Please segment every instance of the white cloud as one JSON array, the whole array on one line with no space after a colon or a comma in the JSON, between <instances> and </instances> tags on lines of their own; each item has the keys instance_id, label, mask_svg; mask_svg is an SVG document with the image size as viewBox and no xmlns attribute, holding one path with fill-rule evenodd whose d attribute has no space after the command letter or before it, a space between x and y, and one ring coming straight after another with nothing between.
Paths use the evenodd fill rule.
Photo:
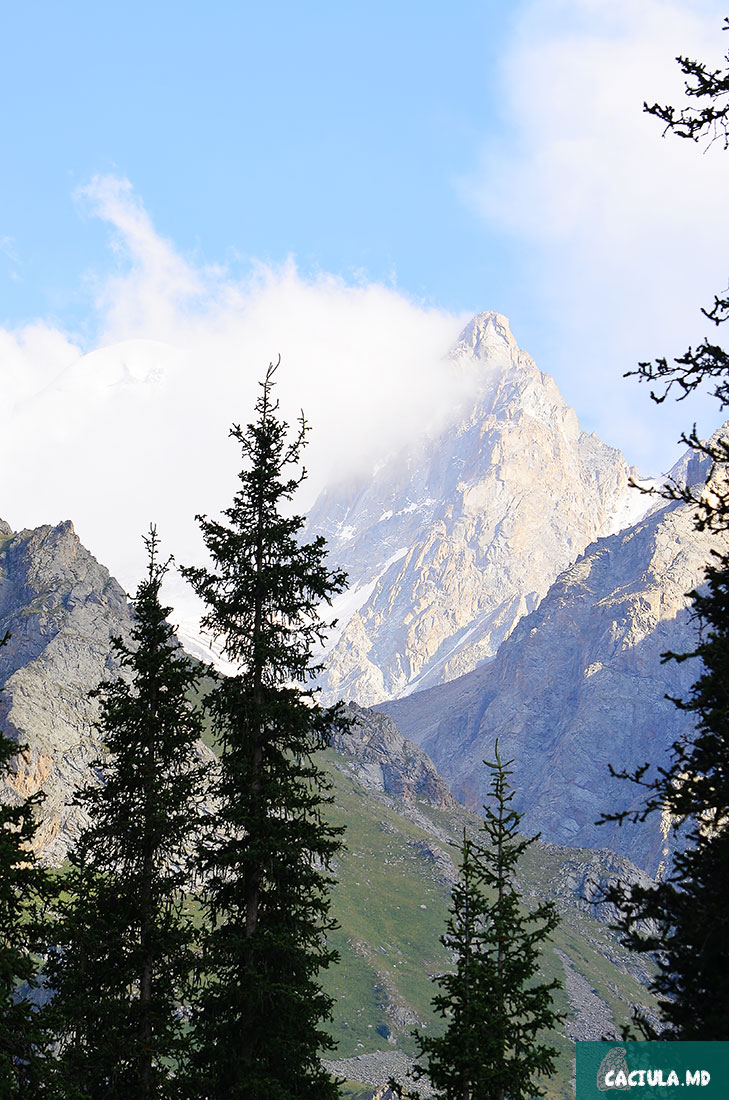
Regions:
<instances>
[{"instance_id":1,"label":"white cloud","mask_svg":"<svg viewBox=\"0 0 729 1100\"><path fill-rule=\"evenodd\" d=\"M642 112L643 101L680 104L684 85L675 57L681 53L721 66L729 37L720 33L725 12L719 3L654 0L535 0L525 5L515 39L503 65L504 114L510 140L484 148L478 171L459 183L464 197L483 217L532 245L534 293L555 329L554 372L567 397L600 433L646 463L656 463L653 430L688 427L693 417L716 418L715 408L707 402L677 407L664 405L657 420L650 409L636 415L636 406L649 403L648 393L620 379L638 360L680 353L712 328L698 313L726 285L729 274L729 220L726 216L729 157L717 144L709 150L671 136L661 138L661 123Z\"/></svg>"},{"instance_id":2,"label":"white cloud","mask_svg":"<svg viewBox=\"0 0 729 1100\"><path fill-rule=\"evenodd\" d=\"M104 278L99 287L97 304L104 321L101 340L108 342L173 326L179 311L203 294L203 286L199 276L176 252L172 244L158 235L147 213L128 180L106 175L94 177L90 184L77 190L76 197L89 203L92 211L112 227L111 248L119 254L126 274Z\"/></svg>"},{"instance_id":3,"label":"white cloud","mask_svg":"<svg viewBox=\"0 0 729 1100\"><path fill-rule=\"evenodd\" d=\"M23 414L23 408L27 402L53 384L56 376L77 359L81 353L79 347L64 334L42 322L36 322L22 327L15 331L0 330L0 354L3 400L0 406L0 414L6 433L11 429L11 422Z\"/></svg>"},{"instance_id":4,"label":"white cloud","mask_svg":"<svg viewBox=\"0 0 729 1100\"><path fill-rule=\"evenodd\" d=\"M419 307L394 290L380 285L351 285L329 276L305 280L291 261L277 270L261 267L243 283L216 269L199 269L158 235L146 211L126 180L98 177L80 194L92 213L108 222L119 261L117 272L97 283L98 345L85 354L62 333L39 323L16 332L0 331L0 377L6 398L0 448L8 477L3 494L3 515L15 528L72 519L84 543L132 590L143 569L142 535L151 519L157 522L165 551L188 563L201 554L195 512L215 514L230 502L241 458L227 435L231 423L250 419L258 383L269 361L281 354L279 395L285 417L294 422L302 406L313 428L305 458L311 477L299 505L304 508L325 481L370 462L444 412L457 397L441 360L466 319ZM179 583L172 593L184 613L186 602Z\"/></svg>"}]
</instances>

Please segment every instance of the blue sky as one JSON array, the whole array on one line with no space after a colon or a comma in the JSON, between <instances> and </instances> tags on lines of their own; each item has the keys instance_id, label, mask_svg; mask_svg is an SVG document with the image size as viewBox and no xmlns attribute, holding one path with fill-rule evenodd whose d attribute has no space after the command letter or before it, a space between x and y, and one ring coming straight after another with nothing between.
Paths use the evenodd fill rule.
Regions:
<instances>
[{"instance_id":1,"label":"blue sky","mask_svg":"<svg viewBox=\"0 0 729 1100\"><path fill-rule=\"evenodd\" d=\"M518 266L507 241L482 224L460 199L453 180L472 171L482 142L500 130L499 88L494 76L512 21L501 4L417 2L320 3L132 3L119 6L91 3L3 5L6 49L0 81L6 111L3 123L2 234L10 243L4 266L21 278L7 289L1 315L9 322L44 314L87 321L77 279L87 267L106 264L104 227L84 222L71 195L95 175L112 173L131 180L161 234L201 262L281 261L293 253L303 273L321 269L354 278L392 281L420 299L455 311L510 306L503 270Z\"/></svg>"},{"instance_id":2,"label":"blue sky","mask_svg":"<svg viewBox=\"0 0 729 1100\"><path fill-rule=\"evenodd\" d=\"M655 409L645 389L621 378L640 359L679 353L707 333L699 310L729 277L729 153L662 138L659 124L642 114L643 99L680 99L679 51L721 64L728 43L720 0L480 0L327 3L169 2L0 2L2 170L0 174L0 380L3 458L15 470L0 508L14 526L74 518L86 543L122 575L128 558L114 560L123 525L139 533L160 512L211 510L221 501L190 500L172 485L174 462L188 449L223 463L226 421L246 418L256 376L282 350L293 409L304 403L314 426L311 463L316 486L375 442L390 449L400 433L418 432L442 394L437 379L440 359L469 315L489 308L507 314L517 340L557 382L586 429L596 431L648 474L667 468L677 456L676 437L696 419L706 433L720 417L709 400ZM167 457L170 477L161 506L146 471ZM158 453L141 444L144 430L158 438ZM116 400L130 379L145 386ZM162 423L139 411L164 408ZM103 452L89 463L90 440Z\"/></svg>"}]
</instances>

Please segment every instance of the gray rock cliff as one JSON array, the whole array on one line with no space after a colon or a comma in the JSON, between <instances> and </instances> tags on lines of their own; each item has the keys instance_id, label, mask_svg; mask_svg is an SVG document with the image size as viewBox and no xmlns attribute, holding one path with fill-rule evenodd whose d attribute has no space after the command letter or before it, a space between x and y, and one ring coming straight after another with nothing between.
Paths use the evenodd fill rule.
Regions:
<instances>
[{"instance_id":1,"label":"gray rock cliff","mask_svg":"<svg viewBox=\"0 0 729 1100\"><path fill-rule=\"evenodd\" d=\"M451 809L457 804L448 787L425 752L403 736L388 716L350 703L345 710L351 722L347 731L336 733L332 740L332 747L347 759L363 786L383 791L412 806L419 798L438 808Z\"/></svg>"},{"instance_id":2,"label":"gray rock cliff","mask_svg":"<svg viewBox=\"0 0 729 1100\"><path fill-rule=\"evenodd\" d=\"M62 861L81 820L79 808L67 805L77 783L88 781L90 764L100 749L94 731L96 708L87 693L115 668L110 656L112 635L128 636L132 616L124 590L81 544L70 521L54 527L46 526L14 533L6 523L0 529L0 634L10 631L10 643L0 650L0 721L7 734L28 747L8 792L24 796L43 790L46 796L40 812L39 848L50 863Z\"/></svg>"}]
</instances>

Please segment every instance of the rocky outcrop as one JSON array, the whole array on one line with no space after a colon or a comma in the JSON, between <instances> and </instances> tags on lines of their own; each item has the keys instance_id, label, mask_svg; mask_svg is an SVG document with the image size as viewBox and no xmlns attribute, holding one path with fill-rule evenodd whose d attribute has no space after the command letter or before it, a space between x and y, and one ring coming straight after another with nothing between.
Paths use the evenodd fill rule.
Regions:
<instances>
[{"instance_id":1,"label":"rocky outcrop","mask_svg":"<svg viewBox=\"0 0 729 1100\"><path fill-rule=\"evenodd\" d=\"M396 1100L396 1096L385 1082L393 1078L406 1089L411 1090L415 1089L426 1098L433 1095L432 1087L427 1079L417 1079L411 1075L415 1061L401 1050L394 1051L375 1051L345 1059L331 1060L324 1060L323 1065L331 1075L375 1086L370 1095L370 1100Z\"/></svg>"},{"instance_id":2,"label":"rocky outcrop","mask_svg":"<svg viewBox=\"0 0 729 1100\"><path fill-rule=\"evenodd\" d=\"M118 671L112 653L112 637L118 635L129 641L132 609L122 588L81 544L70 522L17 533L0 520L0 638L7 630L10 642L0 649L0 718L8 735L27 747L5 789L12 799L44 791L37 845L47 861L61 863L83 820L80 809L72 804L74 791L92 778L92 765L101 748L96 731L97 705L88 695L104 678ZM442 808L452 808L455 799L424 752L401 736L389 718L354 706L350 709L351 729L335 738L335 746L351 763L364 785L384 792L413 807L419 802Z\"/></svg>"},{"instance_id":3,"label":"rocky outcrop","mask_svg":"<svg viewBox=\"0 0 729 1100\"><path fill-rule=\"evenodd\" d=\"M632 784L609 777L609 765L631 771L646 761L665 764L671 743L692 729L691 715L676 708L666 694L685 698L700 672L694 661L662 663L662 653L691 651L696 644L696 624L692 622L687 593L702 581L712 547L729 548L728 537L696 532L691 509L683 505L666 505L626 532L598 541L554 583L538 608L520 622L493 661L451 684L383 705L403 733L424 747L456 793L471 806L483 802L488 777L481 761L491 757L497 737L503 758L514 759L515 805L525 813L524 827L560 844L614 848L655 874L667 856L668 823L652 820L644 827L595 826L602 814L640 804L641 795Z\"/></svg>"},{"instance_id":4,"label":"rocky outcrop","mask_svg":"<svg viewBox=\"0 0 729 1100\"><path fill-rule=\"evenodd\" d=\"M622 527L634 494L627 485L630 472L621 454L581 430L574 411L565 404L554 382L517 345L503 316L485 312L468 324L444 369L471 382L469 402L455 401L450 426L407 452L395 456L370 476L322 494L309 514L308 535L324 534L334 563L348 570L350 589L333 608L344 628L327 659L323 686L328 699L342 698L368 704L453 679L491 657L521 618L536 607L555 577L599 535Z\"/></svg>"},{"instance_id":5,"label":"rocky outcrop","mask_svg":"<svg viewBox=\"0 0 729 1100\"><path fill-rule=\"evenodd\" d=\"M562 951L554 951L564 965L564 985L571 1011L565 1025L565 1034L571 1041L582 1040L598 1041L607 1038L617 1038L619 1034L615 1028L614 1018L607 1004L597 995L583 976L577 972L568 957Z\"/></svg>"},{"instance_id":6,"label":"rocky outcrop","mask_svg":"<svg viewBox=\"0 0 729 1100\"><path fill-rule=\"evenodd\" d=\"M77 784L89 781L91 761L98 755L99 744L94 731L97 708L87 693L116 668L110 654L113 635L128 636L131 619L129 604L122 588L81 544L70 522L14 533L6 523L0 529L0 633L10 632L9 644L0 650L0 721L6 733L28 749L18 760L17 774L8 782L10 796L27 796L41 789L46 796L40 812L39 847L49 862L60 863L81 822L79 807L68 805Z\"/></svg>"},{"instance_id":7,"label":"rocky outcrop","mask_svg":"<svg viewBox=\"0 0 729 1100\"><path fill-rule=\"evenodd\" d=\"M335 733L332 739L332 747L348 760L360 783L367 788L383 791L410 805L422 800L437 808L450 809L456 804L446 782L438 773L429 757L412 742L403 737L389 717L351 703L344 709L349 721L348 729Z\"/></svg>"}]
</instances>

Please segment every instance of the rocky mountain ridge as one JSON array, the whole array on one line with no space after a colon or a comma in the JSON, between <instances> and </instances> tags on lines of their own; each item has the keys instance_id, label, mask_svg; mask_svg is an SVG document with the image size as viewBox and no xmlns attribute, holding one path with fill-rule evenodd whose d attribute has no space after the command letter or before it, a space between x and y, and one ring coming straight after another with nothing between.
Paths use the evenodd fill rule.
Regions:
<instances>
[{"instance_id":1,"label":"rocky mountain ridge","mask_svg":"<svg viewBox=\"0 0 729 1100\"><path fill-rule=\"evenodd\" d=\"M696 625L691 618L689 591L701 584L712 549L729 550L729 535L696 531L693 512L687 505L662 503L642 521L620 533L597 541L555 581L538 607L522 619L491 662L444 686L381 705L405 735L423 746L457 795L472 807L480 804L485 790L484 757L490 757L498 737L501 753L514 760L517 807L525 811L525 827L556 843L590 847L611 847L655 874L665 862L671 844L668 823L655 820L639 827L594 824L602 814L640 804L642 795L632 784L609 777L609 765L630 771L647 761L665 763L671 744L692 729L691 715L676 708L666 695L686 698L700 671L695 662L661 662L663 652L690 652L696 645ZM696 465L688 470L702 482L702 470Z\"/></svg>"},{"instance_id":2,"label":"rocky mountain ridge","mask_svg":"<svg viewBox=\"0 0 729 1100\"><path fill-rule=\"evenodd\" d=\"M334 607L343 628L329 654L322 684L327 699L343 698L367 705L453 679L494 655L521 617L536 607L554 579L599 535L618 529L646 505L629 487L631 472L621 453L581 430L574 411L565 404L555 384L517 344L503 315L483 312L466 327L443 369L471 380L471 402L454 407L452 423L438 435L392 458L371 475L322 493L308 516L307 535L324 534L329 545L331 562L348 570L350 589Z\"/></svg>"},{"instance_id":3,"label":"rocky mountain ridge","mask_svg":"<svg viewBox=\"0 0 729 1100\"><path fill-rule=\"evenodd\" d=\"M89 781L91 761L98 755L99 743L95 733L96 706L87 693L116 668L111 653L111 638L117 635L128 638L132 616L126 594L116 580L84 549L70 521L14 533L7 523L0 523L0 635L10 632L9 644L0 650L0 723L7 734L29 748L18 760L18 773L7 785L10 796L27 796L41 789L46 796L40 811L39 846L50 863L61 863L82 819L78 808L68 804L76 784Z\"/></svg>"},{"instance_id":4,"label":"rocky mountain ridge","mask_svg":"<svg viewBox=\"0 0 729 1100\"><path fill-rule=\"evenodd\" d=\"M452 810L457 803L448 787L425 752L403 736L388 716L353 704L348 704L345 711L349 721L348 729L334 733L331 746L347 760L363 787L391 795L408 805L415 805L419 799L439 809Z\"/></svg>"},{"instance_id":5,"label":"rocky mountain ridge","mask_svg":"<svg viewBox=\"0 0 729 1100\"><path fill-rule=\"evenodd\" d=\"M9 643L0 649L0 716L5 732L28 750L17 759L17 772L5 786L10 797L31 795L42 789L45 798L40 811L39 847L48 863L61 863L83 820L78 808L71 805L75 788L91 779L91 764L102 748L96 730L97 707L88 694L105 678L119 672L112 651L112 637L119 636L129 641L133 608L122 588L82 545L70 522L16 533L0 519L0 638L8 631ZM389 718L353 705L348 708L351 723L348 732L336 735L334 747L355 767L364 788L386 792L409 804L424 800L439 808L452 808L456 802L424 751L402 737Z\"/></svg>"}]
</instances>

